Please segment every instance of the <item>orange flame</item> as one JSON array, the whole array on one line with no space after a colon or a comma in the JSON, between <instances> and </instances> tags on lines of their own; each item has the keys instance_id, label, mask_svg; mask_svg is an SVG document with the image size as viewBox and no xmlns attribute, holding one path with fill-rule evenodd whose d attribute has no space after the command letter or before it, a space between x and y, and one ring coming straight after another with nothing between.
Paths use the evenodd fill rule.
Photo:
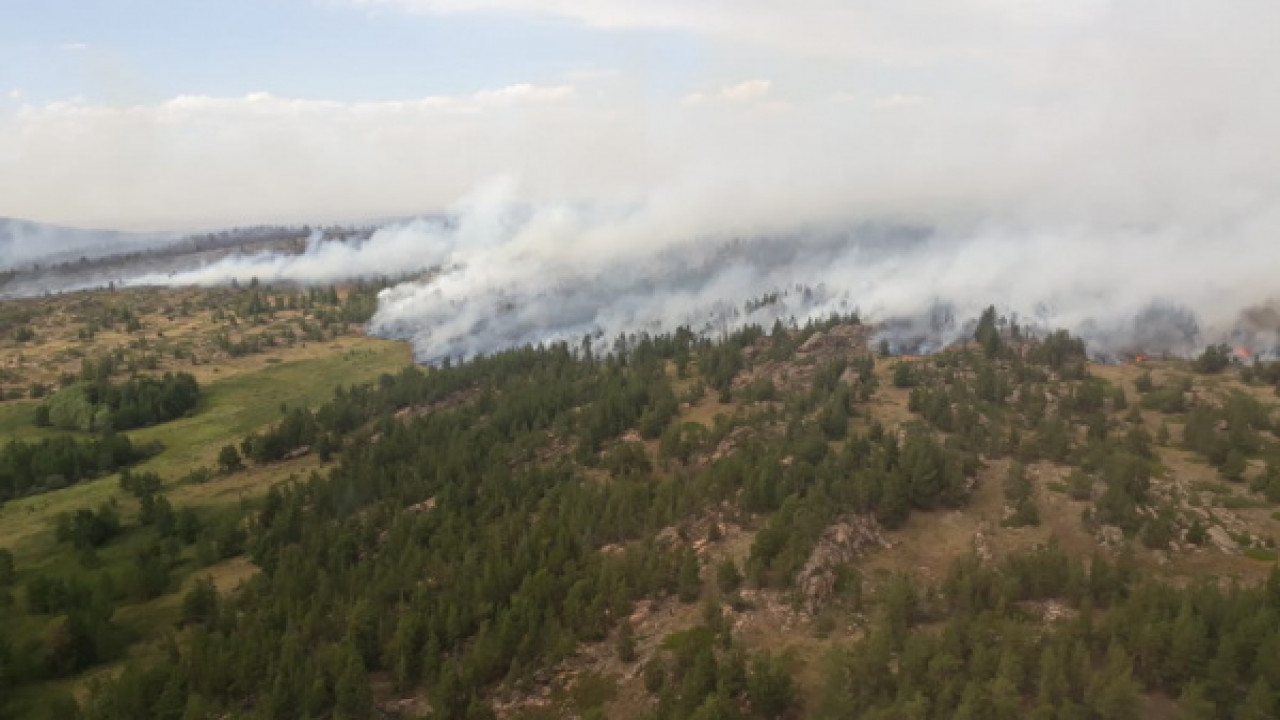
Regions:
<instances>
[{"instance_id":1,"label":"orange flame","mask_svg":"<svg viewBox=\"0 0 1280 720\"><path fill-rule=\"evenodd\" d=\"M1238 357L1245 360L1249 360L1251 356L1248 350L1242 347L1235 347L1232 352Z\"/></svg>"}]
</instances>

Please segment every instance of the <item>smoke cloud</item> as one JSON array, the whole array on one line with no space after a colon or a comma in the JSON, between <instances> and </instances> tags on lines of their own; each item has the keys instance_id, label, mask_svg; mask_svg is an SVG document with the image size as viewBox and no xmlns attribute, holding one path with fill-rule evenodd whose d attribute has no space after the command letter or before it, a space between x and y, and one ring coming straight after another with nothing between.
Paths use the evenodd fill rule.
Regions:
<instances>
[{"instance_id":1,"label":"smoke cloud","mask_svg":"<svg viewBox=\"0 0 1280 720\"><path fill-rule=\"evenodd\" d=\"M153 249L171 242L175 239L173 233L127 233L112 231L77 229L0 217L0 271L28 268L41 264L68 262Z\"/></svg>"},{"instance_id":2,"label":"smoke cloud","mask_svg":"<svg viewBox=\"0 0 1280 720\"><path fill-rule=\"evenodd\" d=\"M880 221L814 223L745 236L690 222L704 201L699 198L609 206L519 203L516 183L504 178L486 185L460 203L449 217L381 228L365 240L311 241L302 254L236 255L187 273L134 277L132 284L221 284L235 279L311 283L425 273L384 291L369 330L376 334L413 341L419 359L431 362L532 343L603 338L607 343L620 334L667 331L683 324L708 335L751 322L766 325L855 312L885 324L886 338L906 351L929 351L968 332L964 324L990 303L1031 328L1067 328L1088 337L1095 352L1192 353L1207 342L1230 341L1262 353L1274 353L1276 322L1256 309L1268 301L1277 255L1270 231L1280 218L1264 214L1241 222L1228 233L1219 225L1129 226L955 220L927 225Z\"/></svg>"},{"instance_id":3,"label":"smoke cloud","mask_svg":"<svg viewBox=\"0 0 1280 720\"><path fill-rule=\"evenodd\" d=\"M572 263L560 252L546 252L547 223L560 240L620 234L619 227L591 225L561 209L547 210L552 220L535 214L497 244L484 248L455 247L447 269L428 279L406 283L385 291L371 329L378 334L411 339L424 360L486 352L523 343L659 331L683 325L708 334L753 321L762 325L856 311L874 321L898 321L886 326L889 341L907 351L926 351L956 339L968 330L962 325L991 303L1033 329L1068 328L1088 338L1095 353L1135 352L1189 354L1208 342L1229 341L1262 353L1274 353L1276 325L1242 320L1241 311L1265 300L1274 275L1275 251L1269 239L1236 237L1225 243L1204 242L1204 233L1185 228L1121 230L1095 227L955 226L916 227L866 224L837 228L812 228L774 236L739 239L706 237L668 245L640 258L626 252Z\"/></svg>"},{"instance_id":4,"label":"smoke cloud","mask_svg":"<svg viewBox=\"0 0 1280 720\"><path fill-rule=\"evenodd\" d=\"M99 152L59 133L77 123L100 123L140 143L160 132L211 180L193 184L177 169L150 195L144 183L121 183L121 202L180 207L191 188L218 188L206 206L262 208L267 199L292 211L318 201L336 211L353 198L392 213L418 197L429 208L466 195L445 218L383 228L364 240L310 243L304 253L235 256L193 271L134 279L146 283L219 283L233 278L308 282L425 273L384 292L370 331L413 341L422 360L483 353L518 344L690 326L703 331L855 310L894 329L893 341L926 348L964 333L963 322L990 303L1025 323L1080 331L1099 352L1189 352L1218 339L1274 353L1277 324L1273 279L1280 260L1280 90L1265 69L1280 65L1280 4L1261 0L1214 4L1184 0L1062 3L910 2L861 6L806 0L794 8L752 1L741 15L710 11L708 3L660 3L647 12L623 12L620 3L556 3L557 12L596 27L701 29L732 44L743 72L652 101L631 68L583 87L518 86L505 94L399 103L324 103L260 96L238 100L191 98L156 108L31 108L19 115L28 157L76 150L93 166ZM393 0L427 12L525 6L522 0L446 3ZM192 153L181 143L217 135L227 151ZM270 148L270 174L259 173L261 149ZM776 294L778 299L747 312L747 302ZM148 156L154 168L166 168L169 156Z\"/></svg>"}]
</instances>

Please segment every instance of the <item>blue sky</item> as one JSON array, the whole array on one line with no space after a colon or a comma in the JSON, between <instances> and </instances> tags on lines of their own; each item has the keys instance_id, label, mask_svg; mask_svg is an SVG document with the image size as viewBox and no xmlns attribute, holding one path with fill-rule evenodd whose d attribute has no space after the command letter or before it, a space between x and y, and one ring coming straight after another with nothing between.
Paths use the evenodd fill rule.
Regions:
<instances>
[{"instance_id":1,"label":"blue sky","mask_svg":"<svg viewBox=\"0 0 1280 720\"><path fill-rule=\"evenodd\" d=\"M7 4L0 27L0 87L19 91L25 101L46 102L78 98L93 102L152 102L181 94L238 95L262 91L284 96L347 101L387 100L462 93L519 82L554 84L588 73L643 62L655 88L671 87L700 63L702 40L685 30L632 29L601 33L571 18L537 14L484 11L445 15L405 12L399 9L302 0L221 0L215 2L184 0L42 0Z\"/></svg>"}]
</instances>

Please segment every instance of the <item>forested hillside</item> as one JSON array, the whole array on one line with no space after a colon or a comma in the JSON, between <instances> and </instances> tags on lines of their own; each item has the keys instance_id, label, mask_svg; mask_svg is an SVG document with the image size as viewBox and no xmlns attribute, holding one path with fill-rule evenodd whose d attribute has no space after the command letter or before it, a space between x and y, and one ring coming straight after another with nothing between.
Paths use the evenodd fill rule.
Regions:
<instances>
[{"instance_id":1,"label":"forested hillside","mask_svg":"<svg viewBox=\"0 0 1280 720\"><path fill-rule=\"evenodd\" d=\"M977 320L972 340L927 358L888 356L856 316L706 339L687 332L518 349L437 368L409 367L368 384L340 384L325 403L284 408L276 422L221 444L208 486L305 460L309 469L211 517L169 501L171 481L145 473L124 473L118 486L153 537L127 572L27 573L3 613L51 616L44 635L5 645L0 676L11 686L123 659L117 670L69 695L50 691L46 705L60 717L110 718L621 717L654 718L1270 718L1280 711L1280 575L1274 567L1280 473L1271 364L1163 361L1117 366L1092 365L1080 340L1062 332L1038 337L990 313ZM155 597L186 547L211 562L245 555L256 569L233 588L202 580L187 586L174 630L128 657L119 617L130 598ZM111 502L66 516L56 528L59 540L91 560L129 523Z\"/></svg>"}]
</instances>

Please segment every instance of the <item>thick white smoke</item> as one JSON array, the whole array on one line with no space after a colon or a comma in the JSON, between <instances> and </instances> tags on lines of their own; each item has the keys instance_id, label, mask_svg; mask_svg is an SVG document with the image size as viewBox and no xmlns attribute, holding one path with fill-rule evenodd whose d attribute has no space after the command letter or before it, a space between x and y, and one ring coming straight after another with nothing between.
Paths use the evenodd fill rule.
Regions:
<instances>
[{"instance_id":1,"label":"thick white smoke","mask_svg":"<svg viewBox=\"0 0 1280 720\"><path fill-rule=\"evenodd\" d=\"M1280 253L1271 230L1280 226L1277 212L1243 214L1231 223L1140 225L954 220L911 225L900 222L838 222L780 227L748 236L723 232L712 218L701 226L693 220L703 199L690 195L679 201L661 198L625 205L522 205L514 182L504 178L487 184L460 203L448 220L424 220L380 229L367 239L340 242L312 240L303 254L236 255L187 273L134 278L133 284L220 284L233 279L311 283L431 272L385 290L370 328L375 334L412 340L420 359L464 357L529 343L603 336L607 343L621 333L666 331L685 324L700 332L715 332L749 322L764 324L857 311L873 321L904 321L890 340L924 348L952 339L989 303L1040 328L1064 327L1086 335L1096 351L1193 352L1204 343L1231 340L1265 353L1275 350L1274 326L1241 324L1241 310L1268 301ZM757 308L753 302L767 295L777 299ZM953 321L937 326L939 308Z\"/></svg>"},{"instance_id":2,"label":"thick white smoke","mask_svg":"<svg viewBox=\"0 0 1280 720\"><path fill-rule=\"evenodd\" d=\"M446 265L460 248L478 249L509 235L513 226L524 213L516 206L508 203L510 179L500 178L484 185L459 202L450 217L424 218L380 228L367 237L359 236L344 240L325 240L321 232L312 233L302 253L271 252L239 253L224 257L198 268L166 272L141 274L120 278L123 285L221 285L236 281L288 282L307 284L334 283L348 280L401 277Z\"/></svg>"},{"instance_id":3,"label":"thick white smoke","mask_svg":"<svg viewBox=\"0 0 1280 720\"><path fill-rule=\"evenodd\" d=\"M1086 335L1096 351L1193 352L1201 343L1230 339L1267 353L1274 350L1274 328L1253 327L1259 334L1236 338L1242 309L1268 299L1278 252L1267 234L1218 236L1209 228L1024 227L1013 224L919 228L889 225L803 228L791 233L741 239L703 235L672 244L653 231L657 250L640 258L628 252L570 261L549 238L574 246L588 238L612 237L643 230L633 225L621 230L616 223L592 224L565 207L536 212L497 242L482 248L456 246L445 270L430 278L385 290L371 328L375 333L412 339L422 359L470 355L530 342L581 339L584 335L669 330L681 324L705 332L752 321L768 326L776 318L800 320L856 310L873 320L924 319L943 307L957 322L974 317L989 303L1039 328L1065 327ZM963 329L954 323L932 328L904 328L893 341L935 343L951 340ZM750 302L775 293L779 300L747 313ZM1179 306L1194 308L1195 319L1187 320Z\"/></svg>"},{"instance_id":4,"label":"thick white smoke","mask_svg":"<svg viewBox=\"0 0 1280 720\"><path fill-rule=\"evenodd\" d=\"M343 158L328 142L356 153L362 173L337 163L270 183L284 193L301 176L334 196L404 195L421 186L433 201L460 182L510 171L522 180L483 184L445 220L385 228L364 241L312 242L304 253L234 257L178 276L140 278L143 282L217 283L233 278L308 282L432 272L384 292L372 331L412 339L424 360L485 352L521 343L691 325L699 329L857 309L869 318L971 317L989 303L1041 325L1080 330L1101 350L1193 351L1201 344L1226 338L1267 352L1275 348L1273 314L1241 311L1272 302L1280 254L1280 89L1266 70L1280 63L1280 5L1266 0L1213 4L1184 0L1139 0L1128 3L1080 3L1080 12L1061 17L1046 3L1025 3L966 3L954 42L932 19L933 4L893 3L889 27L905 52L883 54L883 67L855 52L811 58L788 55L774 79L763 62L719 92L712 87L655 110L621 85L592 93L559 92L554 102L496 108L474 99L446 123L438 117L441 103L344 106L254 98L255 123L237 123L244 110L238 102L188 102L164 127L215 120L222 126L272 129L267 138L289 138L297 121L310 139L298 157ZM825 49L839 48L845 3L808 2L795 12L753 2L751 16L822 26ZM125 122L112 111L70 113L56 109L27 113L37 135L70 116ZM782 300L744 318L744 303L776 291ZM231 144L253 158L263 142ZM224 167L238 189L247 173ZM754 37L776 23L760 21L745 36ZM933 340L962 331L944 323ZM987 16L1017 20L984 28Z\"/></svg>"}]
</instances>

